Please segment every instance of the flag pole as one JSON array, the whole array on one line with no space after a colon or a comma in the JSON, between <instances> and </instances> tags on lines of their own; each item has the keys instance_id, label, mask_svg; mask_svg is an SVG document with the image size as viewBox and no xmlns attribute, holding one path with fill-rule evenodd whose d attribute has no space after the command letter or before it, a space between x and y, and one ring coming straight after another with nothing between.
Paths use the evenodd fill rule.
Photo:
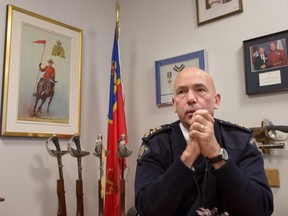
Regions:
<instances>
[{"instance_id":1,"label":"flag pole","mask_svg":"<svg viewBox=\"0 0 288 216\"><path fill-rule=\"evenodd\" d=\"M38 68L38 71L35 83L34 89L34 93L37 93L37 85L39 77L40 68ZM46 48L46 44L45 42L41 57L41 59L40 63L42 63L45 49Z\"/></svg>"},{"instance_id":2,"label":"flag pole","mask_svg":"<svg viewBox=\"0 0 288 216\"><path fill-rule=\"evenodd\" d=\"M108 119L107 149L110 151L110 157L107 157L106 172L105 203L104 216L120 216L120 210L121 204L120 191L121 159L117 157L117 144L119 140L119 136L122 134L127 134L126 129L126 125L123 96L121 76L121 71L119 50L120 28L120 5L119 0L115 0L116 11L116 22L113 45L112 56L111 61L110 84L109 104Z\"/></svg>"},{"instance_id":3,"label":"flag pole","mask_svg":"<svg viewBox=\"0 0 288 216\"><path fill-rule=\"evenodd\" d=\"M120 4L119 0L116 0L115 4L116 16L116 35L117 47L119 43L119 35L120 19ZM118 159L116 156L115 164L115 168L114 177L116 181L114 182L116 182L115 187L116 193L118 193L118 188L119 190L118 186L119 188L117 181L118 183L117 177L118 179ZM117 68L117 63L115 62L111 63L116 65L112 66L116 68ZM119 50L119 47L118 48ZM121 206L121 203L120 204Z\"/></svg>"},{"instance_id":4,"label":"flag pole","mask_svg":"<svg viewBox=\"0 0 288 216\"><path fill-rule=\"evenodd\" d=\"M116 32L117 41L118 43L119 35L120 20L120 4L119 0L116 0L115 6L116 4L116 27L117 31Z\"/></svg>"},{"instance_id":5,"label":"flag pole","mask_svg":"<svg viewBox=\"0 0 288 216\"><path fill-rule=\"evenodd\" d=\"M120 4L119 0L116 0L116 22L118 25L120 21L119 17L120 19Z\"/></svg>"},{"instance_id":6,"label":"flag pole","mask_svg":"<svg viewBox=\"0 0 288 216\"><path fill-rule=\"evenodd\" d=\"M120 178L120 190L118 193L119 187L117 184L116 190L118 194L120 192L120 213L119 211L120 216L124 216L125 212L125 193L124 191L124 201L123 198L123 188L125 190L125 185L123 186L122 178ZM116 37L117 43L119 46L119 41L120 27L120 1L118 0L116 0L116 20ZM116 170L115 174L119 172L117 171L118 167L118 159L116 156L116 165L115 163ZM123 171L123 166L121 166L121 174ZM117 179L116 182L118 182L117 176L115 179ZM121 163L123 163L123 159L122 158ZM119 51L119 47L118 48L118 53ZM123 183L125 184L125 182ZM119 66L120 68L120 65Z\"/></svg>"}]
</instances>

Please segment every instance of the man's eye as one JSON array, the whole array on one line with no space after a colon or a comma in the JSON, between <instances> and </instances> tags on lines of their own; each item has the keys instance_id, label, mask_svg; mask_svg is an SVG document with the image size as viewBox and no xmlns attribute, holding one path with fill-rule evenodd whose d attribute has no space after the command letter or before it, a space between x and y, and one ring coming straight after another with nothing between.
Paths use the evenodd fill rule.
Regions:
<instances>
[{"instance_id":1,"label":"man's eye","mask_svg":"<svg viewBox=\"0 0 288 216\"><path fill-rule=\"evenodd\" d=\"M185 94L185 91L183 90L179 90L177 94L180 95Z\"/></svg>"},{"instance_id":2,"label":"man's eye","mask_svg":"<svg viewBox=\"0 0 288 216\"><path fill-rule=\"evenodd\" d=\"M199 92L203 92L207 91L203 88L200 88L196 90Z\"/></svg>"}]
</instances>

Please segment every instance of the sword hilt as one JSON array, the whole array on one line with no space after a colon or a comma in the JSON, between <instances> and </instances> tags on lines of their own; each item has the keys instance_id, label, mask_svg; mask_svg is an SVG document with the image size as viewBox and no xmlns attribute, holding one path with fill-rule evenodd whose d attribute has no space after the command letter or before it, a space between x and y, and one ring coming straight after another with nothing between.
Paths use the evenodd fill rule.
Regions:
<instances>
[{"instance_id":1,"label":"sword hilt","mask_svg":"<svg viewBox=\"0 0 288 216\"><path fill-rule=\"evenodd\" d=\"M118 142L118 147L117 154L120 158L124 158L129 157L132 153L132 151L128 149L127 150L125 139L126 139L126 135L125 134L121 134L120 138Z\"/></svg>"},{"instance_id":2,"label":"sword hilt","mask_svg":"<svg viewBox=\"0 0 288 216\"><path fill-rule=\"evenodd\" d=\"M268 131L273 130L277 130L281 131L285 133L288 133L288 126L280 125L267 125L269 126L265 126L265 129Z\"/></svg>"},{"instance_id":3,"label":"sword hilt","mask_svg":"<svg viewBox=\"0 0 288 216\"><path fill-rule=\"evenodd\" d=\"M101 160L103 155L102 154L102 150L104 150L105 158L107 155L107 153L108 155L110 151L104 149L103 144L102 134L100 132L97 139L96 138L96 143L94 151L93 155L94 154L97 158L98 156L101 162Z\"/></svg>"},{"instance_id":4,"label":"sword hilt","mask_svg":"<svg viewBox=\"0 0 288 216\"><path fill-rule=\"evenodd\" d=\"M90 154L89 152L83 151L81 149L80 143L80 139L78 134L74 134L74 136L70 138L70 139L67 145L68 151L71 155L71 156L79 158L83 157ZM74 142L76 146L76 149L72 148L71 143Z\"/></svg>"},{"instance_id":5,"label":"sword hilt","mask_svg":"<svg viewBox=\"0 0 288 216\"><path fill-rule=\"evenodd\" d=\"M54 157L57 157L58 166L59 174L59 178L62 179L63 179L63 173L62 156L64 155L69 152L67 151L63 151L61 150L58 137L55 134L48 139L47 138L46 144L46 148L49 154ZM50 140L52 140L56 148L56 150L50 149L48 145Z\"/></svg>"},{"instance_id":6,"label":"sword hilt","mask_svg":"<svg viewBox=\"0 0 288 216\"><path fill-rule=\"evenodd\" d=\"M77 158L78 168L78 180L82 180L82 169L81 158L85 156L90 154L90 153L85 151L81 151L80 140L79 136L78 134L74 134L70 139L67 145L68 151L70 154L72 156ZM71 143L74 142L76 146L76 149L74 149L71 147Z\"/></svg>"},{"instance_id":7,"label":"sword hilt","mask_svg":"<svg viewBox=\"0 0 288 216\"><path fill-rule=\"evenodd\" d=\"M52 141L54 144L57 150L57 151L61 151L61 150L58 137L54 134L52 137Z\"/></svg>"},{"instance_id":8,"label":"sword hilt","mask_svg":"<svg viewBox=\"0 0 288 216\"><path fill-rule=\"evenodd\" d=\"M100 158L102 154L103 143L102 140L102 134L100 133L97 138L96 141L95 149L94 150L95 152L93 153L95 156Z\"/></svg>"},{"instance_id":9,"label":"sword hilt","mask_svg":"<svg viewBox=\"0 0 288 216\"><path fill-rule=\"evenodd\" d=\"M73 140L75 144L78 151L81 152L81 148L79 135L77 134L76 133L73 137Z\"/></svg>"},{"instance_id":10,"label":"sword hilt","mask_svg":"<svg viewBox=\"0 0 288 216\"><path fill-rule=\"evenodd\" d=\"M47 139L46 144L46 148L49 154L54 157L60 158L65 154L69 152L67 151L62 151L60 147L59 140L57 136L57 135L54 134L54 135ZM50 149L49 146L49 142L51 139L54 144L56 148L56 150Z\"/></svg>"}]
</instances>

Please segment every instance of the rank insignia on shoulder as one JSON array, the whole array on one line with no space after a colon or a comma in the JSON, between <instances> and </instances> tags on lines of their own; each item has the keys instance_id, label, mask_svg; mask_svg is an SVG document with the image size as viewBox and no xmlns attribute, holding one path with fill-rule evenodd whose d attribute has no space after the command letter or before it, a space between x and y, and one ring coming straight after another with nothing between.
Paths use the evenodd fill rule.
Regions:
<instances>
[{"instance_id":1,"label":"rank insignia on shoulder","mask_svg":"<svg viewBox=\"0 0 288 216\"><path fill-rule=\"evenodd\" d=\"M150 152L150 148L148 146L144 145L142 145L139 150L137 160L141 160L143 157L144 156L148 153Z\"/></svg>"},{"instance_id":2,"label":"rank insignia on shoulder","mask_svg":"<svg viewBox=\"0 0 288 216\"><path fill-rule=\"evenodd\" d=\"M158 131L162 129L162 126L160 126L153 129L150 129L149 131L144 134L144 138L146 138Z\"/></svg>"},{"instance_id":3,"label":"rank insignia on shoulder","mask_svg":"<svg viewBox=\"0 0 288 216\"><path fill-rule=\"evenodd\" d=\"M227 121L219 120L219 123L228 125L240 128L247 131L250 131L250 129L242 125L235 123L234 123Z\"/></svg>"},{"instance_id":4,"label":"rank insignia on shoulder","mask_svg":"<svg viewBox=\"0 0 288 216\"><path fill-rule=\"evenodd\" d=\"M253 137L249 140L249 144L253 145L254 143L256 146L257 143L255 138Z\"/></svg>"},{"instance_id":5,"label":"rank insignia on shoulder","mask_svg":"<svg viewBox=\"0 0 288 216\"><path fill-rule=\"evenodd\" d=\"M171 129L171 128L170 124L165 124L167 125L164 125L157 127L153 129L151 129L147 132L145 133L142 139L145 141L147 141L155 135L160 133L166 130Z\"/></svg>"},{"instance_id":6,"label":"rank insignia on shoulder","mask_svg":"<svg viewBox=\"0 0 288 216\"><path fill-rule=\"evenodd\" d=\"M253 137L251 137L249 141L249 144L256 147L259 152L261 153L261 150L258 145L256 139Z\"/></svg>"}]
</instances>

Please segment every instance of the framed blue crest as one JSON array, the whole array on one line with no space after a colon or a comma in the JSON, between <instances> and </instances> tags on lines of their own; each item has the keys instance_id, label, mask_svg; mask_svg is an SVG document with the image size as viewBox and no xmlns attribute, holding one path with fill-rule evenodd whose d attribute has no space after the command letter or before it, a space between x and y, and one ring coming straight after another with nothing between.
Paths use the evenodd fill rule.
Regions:
<instances>
[{"instance_id":1,"label":"framed blue crest","mask_svg":"<svg viewBox=\"0 0 288 216\"><path fill-rule=\"evenodd\" d=\"M177 74L184 69L190 67L196 67L206 71L205 56L205 51L203 50L198 51L174 57L161 60L155 61L156 76L156 103L158 106L165 105L171 105L172 103L173 91L174 81Z\"/></svg>"}]
</instances>

